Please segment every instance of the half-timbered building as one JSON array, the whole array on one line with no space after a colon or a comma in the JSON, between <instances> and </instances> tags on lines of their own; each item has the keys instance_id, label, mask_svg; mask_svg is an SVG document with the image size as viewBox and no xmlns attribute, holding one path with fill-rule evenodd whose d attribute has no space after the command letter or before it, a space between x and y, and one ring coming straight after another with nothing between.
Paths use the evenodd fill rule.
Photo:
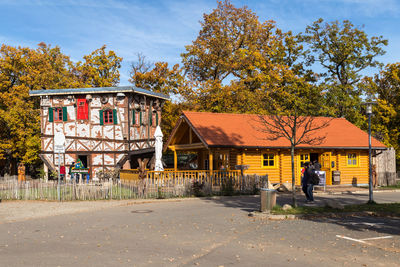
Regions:
<instances>
[{"instance_id":1,"label":"half-timbered building","mask_svg":"<svg viewBox=\"0 0 400 267\"><path fill-rule=\"evenodd\" d=\"M54 171L58 163L58 154L54 153L54 134L60 132L64 134L66 139L65 154L61 159L62 165L68 166L80 159L85 167L90 169L91 176L95 177L99 171L116 167L125 168L137 168L137 158L151 157L154 152L154 133L161 120L161 108L164 102L169 99L166 95L130 86L122 87L81 88L40 90L30 91L30 96L40 97L41 139L41 151L40 156L47 168Z\"/></svg>"}]
</instances>

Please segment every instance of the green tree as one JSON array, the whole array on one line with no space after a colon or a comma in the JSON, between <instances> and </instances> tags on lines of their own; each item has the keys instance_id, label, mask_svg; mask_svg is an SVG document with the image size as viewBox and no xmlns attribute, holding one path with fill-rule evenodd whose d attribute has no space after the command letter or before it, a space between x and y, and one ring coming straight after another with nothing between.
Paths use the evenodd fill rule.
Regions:
<instances>
[{"instance_id":1,"label":"green tree","mask_svg":"<svg viewBox=\"0 0 400 267\"><path fill-rule=\"evenodd\" d=\"M345 117L353 123L360 124L362 117L359 113L362 93L357 86L362 76L361 72L369 67L378 67L382 65L375 57L385 54L383 47L388 43L382 36L369 38L363 30L356 27L348 20L344 20L342 24L337 21L329 23L324 23L323 19L319 19L310 26L307 27L305 33L302 38L309 47L309 51L307 59L309 64L311 65L317 62L325 70L318 75L323 78L321 86L325 91L327 105L329 106L331 115L338 117Z\"/></svg>"}]
</instances>

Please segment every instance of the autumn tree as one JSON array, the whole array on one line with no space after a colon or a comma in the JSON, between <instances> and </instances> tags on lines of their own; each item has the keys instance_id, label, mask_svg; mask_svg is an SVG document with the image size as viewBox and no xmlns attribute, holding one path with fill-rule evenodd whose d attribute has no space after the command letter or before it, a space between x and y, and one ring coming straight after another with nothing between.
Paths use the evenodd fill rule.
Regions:
<instances>
[{"instance_id":1,"label":"autumn tree","mask_svg":"<svg viewBox=\"0 0 400 267\"><path fill-rule=\"evenodd\" d=\"M275 27L275 21L269 20L261 23L255 13L245 7L237 8L228 1L218 2L218 7L209 14L204 14L199 35L190 45L186 46L186 52L182 54L182 61L186 76L191 85L184 98L203 110L219 112L256 112L263 107L259 97L264 94L262 87L266 88L268 82L279 78L281 66L287 66L300 72L304 70L298 65L303 49L296 36L293 36L291 32L285 33Z\"/></svg>"},{"instance_id":2,"label":"autumn tree","mask_svg":"<svg viewBox=\"0 0 400 267\"><path fill-rule=\"evenodd\" d=\"M7 168L10 166L10 162L18 160L24 163L32 164L38 161L38 156L40 149L40 133L39 106L38 99L29 98L29 90L56 88L62 88L72 86L74 77L69 70L72 63L66 55L62 54L59 47L51 47L41 42L37 49L33 49L25 47L15 47L2 45L0 49L0 126L2 130L0 133L0 157L7 160Z\"/></svg>"},{"instance_id":3,"label":"autumn tree","mask_svg":"<svg viewBox=\"0 0 400 267\"><path fill-rule=\"evenodd\" d=\"M266 138L274 141L280 139L285 139L289 141L290 147L291 158L293 205L297 207L295 184L296 186L295 163L294 159L296 147L303 145L318 145L322 143L325 137L315 132L329 126L330 118L319 119L314 116L320 110L319 87L313 86L303 78L297 76L287 68L282 74L282 80L273 90L268 91L268 97L269 101L265 102L264 114L258 115L258 121L264 126L261 128L257 128L257 130L266 134Z\"/></svg>"},{"instance_id":4,"label":"autumn tree","mask_svg":"<svg viewBox=\"0 0 400 267\"><path fill-rule=\"evenodd\" d=\"M184 93L186 86L186 82L181 68L176 64L170 68L168 62L159 62L153 63L147 60L145 55L138 53L135 61L131 63L131 78L128 80L137 87L160 93L166 94L173 98L172 101L164 102L163 109L162 129L164 133L164 138L167 139L180 115L182 110L186 107L189 107L187 103L180 101L181 94Z\"/></svg>"},{"instance_id":5,"label":"autumn tree","mask_svg":"<svg viewBox=\"0 0 400 267\"><path fill-rule=\"evenodd\" d=\"M76 78L76 84L72 87L101 87L116 86L119 82L119 76L120 78L119 69L121 66L122 58L117 56L115 52L111 50L107 52L105 44L102 47L94 51L89 55L84 56L84 61L77 62L75 67L73 71Z\"/></svg>"},{"instance_id":6,"label":"autumn tree","mask_svg":"<svg viewBox=\"0 0 400 267\"><path fill-rule=\"evenodd\" d=\"M375 137L383 142L386 146L395 148L397 160L400 160L400 131L398 126L400 125L400 63L387 64L384 69L373 77L368 77L363 80L362 86L367 93L376 98L377 105L374 107L371 127L372 129L372 133ZM363 125L366 130L367 125Z\"/></svg>"},{"instance_id":7,"label":"autumn tree","mask_svg":"<svg viewBox=\"0 0 400 267\"><path fill-rule=\"evenodd\" d=\"M352 122L359 125L362 117L359 111L360 109L361 97L363 93L357 86L362 76L362 71L370 67L378 67L382 65L375 57L385 54L383 47L388 43L382 36L369 38L367 34L361 29L354 26L350 21L345 20L341 23L337 21L329 23L324 23L323 19L319 19L306 28L305 32L302 38L306 44L308 44L309 51L307 59L309 64L318 64L322 67L324 71L318 74L321 78L321 85L325 92L326 99L326 103L330 108L330 114L336 117L345 117Z\"/></svg>"}]
</instances>

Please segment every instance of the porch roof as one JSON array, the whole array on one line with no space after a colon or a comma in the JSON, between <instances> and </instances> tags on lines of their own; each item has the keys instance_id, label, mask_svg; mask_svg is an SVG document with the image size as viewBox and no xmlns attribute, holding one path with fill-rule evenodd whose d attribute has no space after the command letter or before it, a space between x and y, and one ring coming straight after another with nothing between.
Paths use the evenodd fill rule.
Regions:
<instances>
[{"instance_id":1,"label":"porch roof","mask_svg":"<svg viewBox=\"0 0 400 267\"><path fill-rule=\"evenodd\" d=\"M234 114L184 111L181 119L186 121L205 146L206 147L232 147L239 148L243 147L252 148L289 148L290 144L288 140L284 138L279 138L275 140L268 139L268 134L260 131L264 126L255 114ZM302 144L297 146L298 148L343 149L368 149L368 134L345 119L339 118L315 117L315 124L329 122L328 126L322 129L312 132L311 136L317 137L324 137L324 139L319 145L312 145ZM385 145L376 139L372 137L372 147L375 149L386 149ZM178 129L175 129L172 134L173 135Z\"/></svg>"}]
</instances>

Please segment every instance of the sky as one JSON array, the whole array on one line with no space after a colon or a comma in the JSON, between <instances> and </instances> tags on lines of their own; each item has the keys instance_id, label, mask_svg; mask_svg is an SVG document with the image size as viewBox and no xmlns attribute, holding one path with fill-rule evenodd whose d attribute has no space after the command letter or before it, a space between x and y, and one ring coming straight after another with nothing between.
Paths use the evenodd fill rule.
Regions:
<instances>
[{"instance_id":1,"label":"sky","mask_svg":"<svg viewBox=\"0 0 400 267\"><path fill-rule=\"evenodd\" d=\"M152 0L143 1L127 0L0 0L0 44L35 48L41 42L60 47L63 53L70 56L72 60L79 61L86 55L106 44L108 49L113 50L123 59L120 85L128 85L130 63L136 59L136 53L143 53L151 62L165 61L171 64L180 63L180 54L185 51L185 45L189 45L197 36L200 29L200 22L204 13L210 13L218 6L215 0L189 0L185 1L171 0L160 1ZM326 21L349 20L355 25L361 27L370 36L382 36L390 41L385 55L378 59L385 63L400 62L400 0L275 0L247 1L231 0L236 7L247 6L258 15L260 21L275 20L278 28L296 33L301 32L320 17Z\"/></svg>"}]
</instances>

